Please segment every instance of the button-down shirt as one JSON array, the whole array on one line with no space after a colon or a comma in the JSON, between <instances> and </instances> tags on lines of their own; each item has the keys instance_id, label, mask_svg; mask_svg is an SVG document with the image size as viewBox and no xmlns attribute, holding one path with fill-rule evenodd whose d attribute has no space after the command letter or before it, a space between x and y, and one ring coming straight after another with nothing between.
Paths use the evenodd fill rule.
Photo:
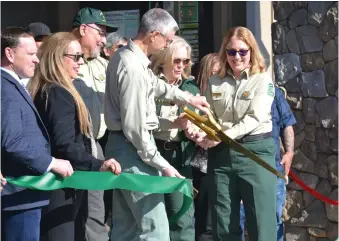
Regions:
<instances>
[{"instance_id":1,"label":"button-down shirt","mask_svg":"<svg viewBox=\"0 0 339 241\"><path fill-rule=\"evenodd\" d=\"M284 138L283 137L283 132L286 127L294 125L296 122L296 120L285 98L280 90L276 85L275 87L275 96L274 100L272 104L272 120L273 128L272 133L276 146L276 167L280 172L284 172L284 168L280 163L281 158L280 157L280 137Z\"/></svg>"},{"instance_id":2,"label":"button-down shirt","mask_svg":"<svg viewBox=\"0 0 339 241\"><path fill-rule=\"evenodd\" d=\"M97 57L97 58L85 60L84 64L80 66L77 78L73 82L78 91L83 99L86 106L91 116L92 123L93 127L93 134L95 139L100 139L104 135L106 130L106 126L104 118L104 99L106 80L106 72L108 61L101 57Z\"/></svg>"},{"instance_id":3,"label":"button-down shirt","mask_svg":"<svg viewBox=\"0 0 339 241\"><path fill-rule=\"evenodd\" d=\"M208 87L204 94L206 97L217 117L220 124L221 124L226 135L233 139L239 139L246 135L252 135L266 133L272 131L271 111L271 107L274 97L274 86L271 77L266 73L255 74L250 76L248 70L241 72L241 74L237 81L229 70L225 77L221 79L219 75L214 75L210 78Z\"/></svg>"},{"instance_id":4,"label":"button-down shirt","mask_svg":"<svg viewBox=\"0 0 339 241\"><path fill-rule=\"evenodd\" d=\"M171 166L160 154L154 142L151 137L150 131L158 128L159 122L156 114L155 97L175 101L176 104L186 103L189 96L177 88L169 85L154 75L152 71L149 67L150 61L142 50L130 39L128 45L124 48L118 51L112 58L108 66L107 75L105 101L105 120L108 129L114 131L122 130L127 139L136 147L138 154L143 161L158 170Z\"/></svg>"},{"instance_id":5,"label":"button-down shirt","mask_svg":"<svg viewBox=\"0 0 339 241\"><path fill-rule=\"evenodd\" d=\"M167 141L180 141L180 138L179 133L180 129L176 128L173 128L173 124L174 120L178 117L178 105L173 105L169 102L156 99L156 103L157 113L159 121L159 127L154 134L154 138L162 140ZM170 85L172 85L178 88L182 82L181 78L179 80ZM167 83L168 83L168 81L163 74L160 74L159 77L160 78Z\"/></svg>"}]
</instances>

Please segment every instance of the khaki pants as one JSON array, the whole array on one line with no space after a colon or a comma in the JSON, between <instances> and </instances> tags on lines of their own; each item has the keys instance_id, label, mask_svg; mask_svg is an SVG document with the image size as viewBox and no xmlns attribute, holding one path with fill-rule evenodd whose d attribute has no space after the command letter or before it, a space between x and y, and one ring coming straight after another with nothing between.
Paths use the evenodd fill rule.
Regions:
<instances>
[{"instance_id":1,"label":"khaki pants","mask_svg":"<svg viewBox=\"0 0 339 241\"><path fill-rule=\"evenodd\" d=\"M277 177L272 174L262 167L242 154L231 149L226 144L222 143L215 147L208 150L208 158L209 156L208 165L209 195L211 206L213 241L241 241L242 235L242 231L240 227L240 201L243 200L247 222L248 232L250 241L270 241L277 240L276 225L276 183ZM275 152L276 148L272 138L268 138L261 140L249 142L242 144L275 168Z\"/></svg>"},{"instance_id":2,"label":"khaki pants","mask_svg":"<svg viewBox=\"0 0 339 241\"><path fill-rule=\"evenodd\" d=\"M105 209L103 196L105 191L96 190L88 191L88 217L85 224L85 235L86 241L108 241L108 233L106 227L104 223L105 219ZM105 160L103 153L100 143L96 142L98 151L98 159Z\"/></svg>"}]
</instances>

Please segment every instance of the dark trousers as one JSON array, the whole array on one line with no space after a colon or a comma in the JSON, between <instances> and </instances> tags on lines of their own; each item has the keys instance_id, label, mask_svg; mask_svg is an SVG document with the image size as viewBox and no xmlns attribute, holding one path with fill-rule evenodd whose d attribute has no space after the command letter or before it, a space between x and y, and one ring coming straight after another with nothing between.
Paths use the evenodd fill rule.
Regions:
<instances>
[{"instance_id":1,"label":"dark trousers","mask_svg":"<svg viewBox=\"0 0 339 241\"><path fill-rule=\"evenodd\" d=\"M37 208L33 209L14 211L1 211L1 241L39 241L40 231L41 208Z\"/></svg>"},{"instance_id":2,"label":"dark trousers","mask_svg":"<svg viewBox=\"0 0 339 241\"><path fill-rule=\"evenodd\" d=\"M192 204L185 214L174 224L170 225L170 241L195 241L194 218L194 205ZM179 173L187 178L192 178L192 173L191 166L182 159L182 154L181 147L180 143L177 143L177 146L173 145L169 145L166 147L170 147L169 150L166 150L162 141L156 141L157 146L160 153L171 165L177 169ZM169 194L165 194L165 203L167 215L169 217L173 215L179 211L183 203L183 194L176 192Z\"/></svg>"},{"instance_id":3,"label":"dark trousers","mask_svg":"<svg viewBox=\"0 0 339 241\"><path fill-rule=\"evenodd\" d=\"M85 241L85 223L87 219L88 215L88 198L87 191L81 190L68 189L58 189L51 192L50 203L47 207L44 207L42 211L41 228L41 241Z\"/></svg>"},{"instance_id":4,"label":"dark trousers","mask_svg":"<svg viewBox=\"0 0 339 241\"><path fill-rule=\"evenodd\" d=\"M104 198L105 214L104 223L111 222L107 219L111 216L112 206L113 190L105 190L104 193ZM108 138L108 134L109 132L107 129L103 137L98 140L99 143L103 151L105 150Z\"/></svg>"},{"instance_id":5,"label":"dark trousers","mask_svg":"<svg viewBox=\"0 0 339 241\"><path fill-rule=\"evenodd\" d=\"M213 241L212 235L212 231L211 214L209 206L208 195L208 184L207 174L203 173L198 168L192 167L193 181L193 186L197 189L199 193L197 195L194 200L195 208L195 241Z\"/></svg>"},{"instance_id":6,"label":"dark trousers","mask_svg":"<svg viewBox=\"0 0 339 241\"><path fill-rule=\"evenodd\" d=\"M226 144L222 143L208 150L208 178L210 183L209 188L209 199L211 206L212 222L213 240L224 241L241 241L242 237L242 230L240 226L240 201L243 200L249 237L249 241L270 241L277 240L276 223L276 176L271 173L244 155L231 149ZM244 143L243 146L262 158L266 162L275 168L275 152L276 148L272 138L265 139Z\"/></svg>"},{"instance_id":7,"label":"dark trousers","mask_svg":"<svg viewBox=\"0 0 339 241\"><path fill-rule=\"evenodd\" d=\"M284 233L284 229L282 217L286 196L286 189L285 182L282 178L277 178L277 186L276 205L276 209L277 229L277 241L283 241ZM245 241L244 233L245 231L245 225L246 219L244 207L245 206L241 205L240 222L241 227L243 231L243 236L242 241Z\"/></svg>"}]
</instances>

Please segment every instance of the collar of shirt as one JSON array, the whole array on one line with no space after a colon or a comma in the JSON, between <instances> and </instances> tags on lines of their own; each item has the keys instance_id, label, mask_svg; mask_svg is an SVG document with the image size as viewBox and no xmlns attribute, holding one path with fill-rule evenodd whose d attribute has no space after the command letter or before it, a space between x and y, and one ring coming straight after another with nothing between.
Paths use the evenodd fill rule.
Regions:
<instances>
[{"instance_id":1,"label":"collar of shirt","mask_svg":"<svg viewBox=\"0 0 339 241\"><path fill-rule=\"evenodd\" d=\"M182 77L180 78L171 84L169 85L180 86L182 83ZM160 73L158 77L163 80L167 83L169 83L168 79L167 79L163 73Z\"/></svg>"},{"instance_id":2,"label":"collar of shirt","mask_svg":"<svg viewBox=\"0 0 339 241\"><path fill-rule=\"evenodd\" d=\"M138 45L137 45L130 39L128 42L128 48L134 53L145 68L147 68L150 64L151 62L146 55L140 48Z\"/></svg>"},{"instance_id":3,"label":"collar of shirt","mask_svg":"<svg viewBox=\"0 0 339 241\"><path fill-rule=\"evenodd\" d=\"M246 79L249 78L249 70L251 69L247 68L241 72L239 76L240 77L239 80L243 78L241 78L244 74ZM228 68L227 70L227 74L231 76L235 79L233 72L231 68Z\"/></svg>"},{"instance_id":4,"label":"collar of shirt","mask_svg":"<svg viewBox=\"0 0 339 241\"><path fill-rule=\"evenodd\" d=\"M2 70L9 74L14 78L21 84L23 85L24 84L19 77L15 72L2 67L1 66L1 70Z\"/></svg>"}]
</instances>

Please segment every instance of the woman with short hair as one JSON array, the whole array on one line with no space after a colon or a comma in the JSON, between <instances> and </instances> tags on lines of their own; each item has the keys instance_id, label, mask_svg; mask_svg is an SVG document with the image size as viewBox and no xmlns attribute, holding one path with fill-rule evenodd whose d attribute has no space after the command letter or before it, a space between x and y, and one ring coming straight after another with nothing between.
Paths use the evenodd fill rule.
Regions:
<instances>
[{"instance_id":1,"label":"woman with short hair","mask_svg":"<svg viewBox=\"0 0 339 241\"><path fill-rule=\"evenodd\" d=\"M274 98L274 87L271 76L266 71L266 66L256 41L250 30L244 27L235 27L229 30L222 43L219 54L220 58L220 70L210 78L207 89L204 94L211 106L224 133L260 157L275 169L275 146L272 136L271 106ZM276 218L275 214L276 198L276 176L266 170L243 154L231 149L229 145L212 141L205 137L202 141L199 137L197 143L208 150L208 166L207 174L209 182L209 198L211 207L213 240L241 240L240 215L240 200L243 200L247 220L249 241L269 241L276 240Z\"/></svg>"},{"instance_id":2,"label":"woman with short hair","mask_svg":"<svg viewBox=\"0 0 339 241\"><path fill-rule=\"evenodd\" d=\"M38 56L40 62L29 85L29 91L40 115L48 131L51 145L51 152L54 157L69 160L72 166L76 170L87 171L111 171L118 174L122 171L119 163L113 159L107 160L101 160L102 153L99 153L94 140L91 121L88 111L81 97L73 85L73 80L77 76L80 65L83 64L83 55L81 47L77 39L72 33L64 32L59 32L45 39L38 52ZM52 191L49 205L43 212L41 223L41 236L42 240L55 241L59 240L66 241L84 240L85 221L88 214L87 207L87 191L67 188Z\"/></svg>"}]
</instances>

